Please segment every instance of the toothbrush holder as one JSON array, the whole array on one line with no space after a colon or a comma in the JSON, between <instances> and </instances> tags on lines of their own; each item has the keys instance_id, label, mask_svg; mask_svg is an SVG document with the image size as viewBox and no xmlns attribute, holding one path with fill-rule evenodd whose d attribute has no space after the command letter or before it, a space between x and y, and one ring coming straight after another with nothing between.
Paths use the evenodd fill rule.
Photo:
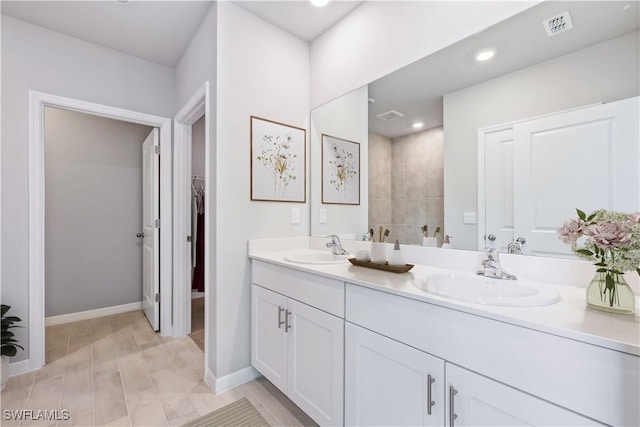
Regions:
<instances>
[{"instance_id":1,"label":"toothbrush holder","mask_svg":"<svg viewBox=\"0 0 640 427\"><path fill-rule=\"evenodd\" d=\"M386 247L385 243L379 242L371 242L370 258L372 263L384 264L387 260Z\"/></svg>"},{"instance_id":2,"label":"toothbrush holder","mask_svg":"<svg viewBox=\"0 0 640 427\"><path fill-rule=\"evenodd\" d=\"M423 237L422 246L429 247L436 247L437 245L437 238L435 237Z\"/></svg>"}]
</instances>

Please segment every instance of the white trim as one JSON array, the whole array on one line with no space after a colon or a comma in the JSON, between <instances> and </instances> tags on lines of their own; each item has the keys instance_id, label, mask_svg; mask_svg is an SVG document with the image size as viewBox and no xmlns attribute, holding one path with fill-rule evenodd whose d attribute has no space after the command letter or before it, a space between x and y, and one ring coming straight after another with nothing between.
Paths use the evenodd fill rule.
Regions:
<instances>
[{"instance_id":1,"label":"white trim","mask_svg":"<svg viewBox=\"0 0 640 427\"><path fill-rule=\"evenodd\" d=\"M205 293L203 292L192 292L191 295L191 299L195 299L204 297Z\"/></svg>"},{"instance_id":2,"label":"white trim","mask_svg":"<svg viewBox=\"0 0 640 427\"><path fill-rule=\"evenodd\" d=\"M205 235L208 235L210 216L210 202L207 178L211 176L208 160L210 150L209 135L209 81L205 82L179 111L174 118L174 180L173 184L174 204L174 228L173 267L174 299L173 303L174 321L174 337L183 337L191 332L191 261L189 255L189 245L185 239L191 232L190 224L191 220L190 210L191 202L191 137L192 125L204 115L206 116L205 125L205 193ZM209 254L205 237L205 283L209 285ZM209 326L208 317L209 307L205 288L205 324ZM208 359L207 340L205 335L205 366Z\"/></svg>"},{"instance_id":3,"label":"white trim","mask_svg":"<svg viewBox=\"0 0 640 427\"><path fill-rule=\"evenodd\" d=\"M34 91L29 91L29 271L29 369L37 369L43 366L45 361L44 330L45 326L44 313L44 252L45 248L44 231L44 199L45 193L44 170L44 106L50 106L159 128L161 145L161 193L167 197L161 197L160 213L164 231L161 235L160 283L161 305L160 333L164 336L172 335L171 317L172 313L172 212L171 183L172 179L171 120L163 117Z\"/></svg>"},{"instance_id":4,"label":"white trim","mask_svg":"<svg viewBox=\"0 0 640 427\"><path fill-rule=\"evenodd\" d=\"M260 376L260 374L256 369L251 366L240 370L239 370L218 379L213 374L207 367L205 370L205 382L216 395L251 381Z\"/></svg>"},{"instance_id":5,"label":"white trim","mask_svg":"<svg viewBox=\"0 0 640 427\"><path fill-rule=\"evenodd\" d=\"M18 375L35 370L37 368L31 368L31 365L29 359L21 360L22 361L14 362L9 364L9 377Z\"/></svg>"},{"instance_id":6,"label":"white trim","mask_svg":"<svg viewBox=\"0 0 640 427\"><path fill-rule=\"evenodd\" d=\"M108 307L60 315L48 317L45 318L45 326L50 326L90 319L113 315L142 309L142 301L131 303Z\"/></svg>"}]
</instances>

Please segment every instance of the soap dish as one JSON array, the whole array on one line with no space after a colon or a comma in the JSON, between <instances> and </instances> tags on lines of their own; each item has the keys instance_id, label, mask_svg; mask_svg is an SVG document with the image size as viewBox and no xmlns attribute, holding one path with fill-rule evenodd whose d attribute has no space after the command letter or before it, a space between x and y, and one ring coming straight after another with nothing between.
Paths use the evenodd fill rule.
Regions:
<instances>
[{"instance_id":1,"label":"soap dish","mask_svg":"<svg viewBox=\"0 0 640 427\"><path fill-rule=\"evenodd\" d=\"M408 264L397 266L393 266L386 263L374 263L370 261L362 261L355 258L348 258L349 262L353 265L385 271L396 273L403 273L407 272L415 266L412 264Z\"/></svg>"}]
</instances>

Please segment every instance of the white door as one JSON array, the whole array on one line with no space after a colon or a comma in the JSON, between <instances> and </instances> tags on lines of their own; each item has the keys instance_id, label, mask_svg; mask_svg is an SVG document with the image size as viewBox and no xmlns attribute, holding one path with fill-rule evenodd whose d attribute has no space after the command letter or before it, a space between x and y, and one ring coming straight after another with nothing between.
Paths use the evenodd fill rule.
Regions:
<instances>
[{"instance_id":1,"label":"white door","mask_svg":"<svg viewBox=\"0 0 640 427\"><path fill-rule=\"evenodd\" d=\"M287 298L281 295L253 284L251 290L251 340L251 355L252 365L266 378L286 394L287 380L287 338L285 332L285 318L287 306Z\"/></svg>"},{"instance_id":2,"label":"white door","mask_svg":"<svg viewBox=\"0 0 640 427\"><path fill-rule=\"evenodd\" d=\"M505 251L509 243L514 240L513 171L513 128L510 128L484 134L485 154L484 152L485 176L484 194L485 204L485 232L483 236L479 236L479 248L488 247L499 249Z\"/></svg>"},{"instance_id":3,"label":"white door","mask_svg":"<svg viewBox=\"0 0 640 427\"><path fill-rule=\"evenodd\" d=\"M446 362L447 401L446 412L446 425L455 426L511 426L589 426L601 424L563 408L510 387Z\"/></svg>"},{"instance_id":4,"label":"white door","mask_svg":"<svg viewBox=\"0 0 640 427\"><path fill-rule=\"evenodd\" d=\"M315 421L321 425L343 425L343 420L344 320L299 302L289 299L286 324L288 345L288 377L287 396Z\"/></svg>"},{"instance_id":5,"label":"white door","mask_svg":"<svg viewBox=\"0 0 640 427\"><path fill-rule=\"evenodd\" d=\"M445 405L444 398L444 361L416 349L360 327L347 323L345 329L345 425L366 426L443 426Z\"/></svg>"},{"instance_id":6,"label":"white door","mask_svg":"<svg viewBox=\"0 0 640 427\"><path fill-rule=\"evenodd\" d=\"M521 123L514 126L514 237L525 237L529 253L548 256L571 255L570 248L557 238L556 231L563 221L576 217L575 208L588 212L598 209L609 209L630 212L639 210L640 177L639 168L639 97L624 100L553 115Z\"/></svg>"},{"instance_id":7,"label":"white door","mask_svg":"<svg viewBox=\"0 0 640 427\"><path fill-rule=\"evenodd\" d=\"M159 229L156 223L159 218L159 157L156 153L156 147L159 147L159 132L155 127L145 140L142 146L143 168L143 242L143 311L154 330L159 330L159 246Z\"/></svg>"}]
</instances>

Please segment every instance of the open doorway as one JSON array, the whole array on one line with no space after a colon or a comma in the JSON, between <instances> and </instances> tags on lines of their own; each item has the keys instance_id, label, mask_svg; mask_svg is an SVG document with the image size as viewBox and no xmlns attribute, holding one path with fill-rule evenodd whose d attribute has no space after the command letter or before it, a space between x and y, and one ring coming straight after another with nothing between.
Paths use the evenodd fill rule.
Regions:
<instances>
[{"instance_id":1,"label":"open doorway","mask_svg":"<svg viewBox=\"0 0 640 427\"><path fill-rule=\"evenodd\" d=\"M160 219L165 221L162 234L156 235L159 254L155 255L151 271L160 272L153 280L167 299L160 299L160 292L153 296L154 305L159 312L158 325L162 336L172 335L171 312L171 268L172 246L171 175L165 171L171 171L172 157L171 144L157 145L159 141L170 141L170 120L162 117L38 92L29 91L29 327L29 349L28 370L40 369L45 363L45 319L46 265L53 260L46 259L45 233L56 229L50 225L46 227L45 190L52 185L45 180L45 110L51 108L84 114L90 118L105 118L146 127L145 131L154 128L154 168L162 163L163 175L156 169L151 180L157 190L169 196L161 198L155 212L154 228L160 228ZM85 247L88 253L99 253L102 244L112 236L99 236L100 232L115 218L113 202L108 203L95 215L85 220L90 226L88 231L79 234L75 228L75 215L86 207L77 197L68 197L68 203L78 208L58 217L71 228L64 237L73 237L65 243L74 247L58 251L67 254L79 247ZM80 146L75 149L66 149L69 154L88 156L91 160L78 169L85 174L75 178L83 191L92 192L95 197L107 199L111 191L96 189L88 175L97 171L98 175L114 165L114 159L103 153L98 155L86 146ZM112 314L108 311L121 312L139 308L143 305L139 298L131 307L128 303L79 311L75 307L70 314L48 315L47 324L64 323ZM72 264L64 267L68 270L79 270L83 267L78 257L72 257ZM72 300L76 295L88 298L86 292L70 290L65 293L66 299ZM140 245L136 236L142 227L142 215L130 236ZM98 271L115 270L108 259L104 259ZM130 175L125 167L120 167L118 176L111 176L114 181ZM114 283L103 284L111 298ZM86 287L90 277L75 285ZM94 129L89 135L96 138L102 135ZM142 178L139 174L136 187L140 190ZM142 145L135 144L137 150L142 150ZM64 172L75 168L59 168ZM99 216L106 211L110 216ZM73 271L67 271L63 274L73 274ZM138 293L141 284L138 280ZM110 256L118 256L110 252Z\"/></svg>"},{"instance_id":2,"label":"open doorway","mask_svg":"<svg viewBox=\"0 0 640 427\"><path fill-rule=\"evenodd\" d=\"M191 261L192 267L191 272L191 330L189 336L204 353L205 326L204 319L205 309L204 305L205 285L205 262L204 251L206 235L204 228L205 220L206 177L205 164L205 130L206 116L204 115L191 126L191 201L190 205L191 215Z\"/></svg>"},{"instance_id":3,"label":"open doorway","mask_svg":"<svg viewBox=\"0 0 640 427\"><path fill-rule=\"evenodd\" d=\"M142 232L142 145L153 128L145 126L53 107L45 107L45 258L45 315L47 319L93 310L119 307L127 309L142 301L143 254L142 239L136 236Z\"/></svg>"}]
</instances>

